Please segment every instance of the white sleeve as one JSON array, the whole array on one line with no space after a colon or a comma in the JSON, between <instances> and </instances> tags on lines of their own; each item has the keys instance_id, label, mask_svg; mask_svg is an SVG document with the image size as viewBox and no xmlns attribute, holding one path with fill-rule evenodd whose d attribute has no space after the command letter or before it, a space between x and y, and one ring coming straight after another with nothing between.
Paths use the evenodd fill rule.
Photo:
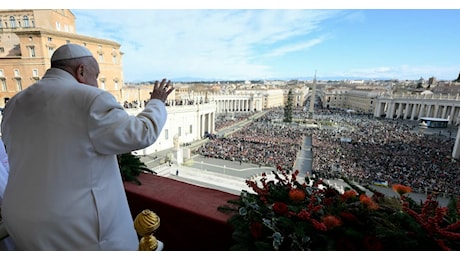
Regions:
<instances>
[{"instance_id":1,"label":"white sleeve","mask_svg":"<svg viewBox=\"0 0 460 260\"><path fill-rule=\"evenodd\" d=\"M129 115L110 93L103 93L96 98L91 106L88 125L88 132L92 143L96 151L102 154L119 154L145 148L153 144L159 136L166 122L167 117L167 113L165 105L162 101L156 99L149 101L143 111L136 115Z\"/></svg>"},{"instance_id":2,"label":"white sleeve","mask_svg":"<svg viewBox=\"0 0 460 260\"><path fill-rule=\"evenodd\" d=\"M7 171L8 172L9 172L9 168L8 155L7 155L3 141L0 138L0 162Z\"/></svg>"},{"instance_id":3,"label":"white sleeve","mask_svg":"<svg viewBox=\"0 0 460 260\"><path fill-rule=\"evenodd\" d=\"M2 140L0 140L0 161L1 159L0 168L0 207L1 207L3 199L3 195L7 184L9 174L9 170L8 157L5 150L4 144Z\"/></svg>"},{"instance_id":4,"label":"white sleeve","mask_svg":"<svg viewBox=\"0 0 460 260\"><path fill-rule=\"evenodd\" d=\"M8 178L9 173L8 172L3 166L4 165L0 165L0 207L2 206L3 196L7 184Z\"/></svg>"}]
</instances>

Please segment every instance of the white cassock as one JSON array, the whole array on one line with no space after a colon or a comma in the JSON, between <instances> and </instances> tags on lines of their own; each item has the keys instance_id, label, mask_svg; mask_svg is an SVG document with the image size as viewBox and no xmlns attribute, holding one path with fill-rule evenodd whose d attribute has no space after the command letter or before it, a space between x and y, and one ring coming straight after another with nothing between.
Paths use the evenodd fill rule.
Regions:
<instances>
[{"instance_id":1,"label":"white cassock","mask_svg":"<svg viewBox=\"0 0 460 260\"><path fill-rule=\"evenodd\" d=\"M10 174L3 201L2 215L8 231L19 250L137 250L139 241L134 226L117 161L116 155L148 147L156 141L167 119L166 107L162 101L154 99L147 103L144 110L136 116L130 116L110 93L101 89L78 83L71 75L63 70L50 68L41 80L12 97L5 106L1 128L2 136L9 158Z\"/></svg>"},{"instance_id":2,"label":"white cassock","mask_svg":"<svg viewBox=\"0 0 460 260\"><path fill-rule=\"evenodd\" d=\"M3 141L0 139L0 209L2 206L3 196L6 186L8 180L9 170L8 158L4 145ZM0 241L0 251L4 251L15 250L15 247L13 242L10 237L8 237Z\"/></svg>"},{"instance_id":3,"label":"white cassock","mask_svg":"<svg viewBox=\"0 0 460 260\"><path fill-rule=\"evenodd\" d=\"M8 157L6 153L6 152L3 141L0 138L0 206L1 208L4 193L8 179L9 172Z\"/></svg>"}]
</instances>

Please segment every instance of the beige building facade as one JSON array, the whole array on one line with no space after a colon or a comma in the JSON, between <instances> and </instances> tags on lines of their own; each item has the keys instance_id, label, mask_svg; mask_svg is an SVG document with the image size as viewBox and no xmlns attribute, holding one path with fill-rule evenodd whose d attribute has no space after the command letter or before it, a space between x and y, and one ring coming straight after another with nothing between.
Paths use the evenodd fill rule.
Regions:
<instances>
[{"instance_id":1,"label":"beige building facade","mask_svg":"<svg viewBox=\"0 0 460 260\"><path fill-rule=\"evenodd\" d=\"M121 104L122 97L123 76L122 67L122 58L123 54L120 50L120 44L116 42L77 34L75 28L75 15L68 9L6 9L0 11L0 107L4 106L8 100L18 92L42 78L47 69L50 68L50 57L59 46L68 43L80 44L88 48L100 64L100 74L98 80L99 88L104 89L114 95Z\"/></svg>"},{"instance_id":2,"label":"beige building facade","mask_svg":"<svg viewBox=\"0 0 460 260\"><path fill-rule=\"evenodd\" d=\"M271 108L279 107L284 106L285 96L286 95L283 89L262 89L252 90L240 89L242 90L238 90L234 91L234 94L239 95L252 95L256 94L262 96L262 108L263 110Z\"/></svg>"},{"instance_id":3,"label":"beige building facade","mask_svg":"<svg viewBox=\"0 0 460 260\"><path fill-rule=\"evenodd\" d=\"M375 109L376 104L376 100L380 93L380 91L366 90L351 90L347 92L347 96L345 104L347 109L356 111L356 112L368 114L373 114Z\"/></svg>"},{"instance_id":4,"label":"beige building facade","mask_svg":"<svg viewBox=\"0 0 460 260\"><path fill-rule=\"evenodd\" d=\"M322 101L324 107L329 109L330 108L345 108L347 100L347 92L351 89L347 88L327 88L323 89L317 89L316 91L316 95L318 95Z\"/></svg>"},{"instance_id":5,"label":"beige building facade","mask_svg":"<svg viewBox=\"0 0 460 260\"><path fill-rule=\"evenodd\" d=\"M341 87L337 88L328 88L318 91L322 101L325 108L337 108L351 110L358 112L358 113L373 114L375 110L377 98L384 93L385 90L376 88L352 88Z\"/></svg>"}]
</instances>

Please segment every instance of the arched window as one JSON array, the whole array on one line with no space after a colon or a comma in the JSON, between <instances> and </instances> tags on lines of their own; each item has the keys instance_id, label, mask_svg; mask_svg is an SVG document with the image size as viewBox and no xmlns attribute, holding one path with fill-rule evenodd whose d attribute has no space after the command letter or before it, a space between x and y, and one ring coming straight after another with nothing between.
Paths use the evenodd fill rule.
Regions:
<instances>
[{"instance_id":1,"label":"arched window","mask_svg":"<svg viewBox=\"0 0 460 260\"><path fill-rule=\"evenodd\" d=\"M2 19L0 17L0 28L4 27L2 25Z\"/></svg>"},{"instance_id":2,"label":"arched window","mask_svg":"<svg viewBox=\"0 0 460 260\"><path fill-rule=\"evenodd\" d=\"M16 28L16 22L14 16L10 16L10 27L12 28Z\"/></svg>"},{"instance_id":3,"label":"arched window","mask_svg":"<svg viewBox=\"0 0 460 260\"><path fill-rule=\"evenodd\" d=\"M28 27L30 27L29 20L28 16L24 15L26 16L23 16L23 26L27 28Z\"/></svg>"}]
</instances>

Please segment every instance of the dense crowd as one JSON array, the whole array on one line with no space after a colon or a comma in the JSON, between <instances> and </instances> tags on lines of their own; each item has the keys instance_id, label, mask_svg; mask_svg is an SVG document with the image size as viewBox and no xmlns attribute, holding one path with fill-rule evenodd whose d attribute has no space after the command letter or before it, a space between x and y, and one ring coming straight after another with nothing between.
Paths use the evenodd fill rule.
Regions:
<instances>
[{"instance_id":1,"label":"dense crowd","mask_svg":"<svg viewBox=\"0 0 460 260\"><path fill-rule=\"evenodd\" d=\"M198 154L210 157L256 164L260 166L268 166L273 167L278 165L286 169L292 169L298 153L301 147L305 133L304 128L298 125L292 125L279 123L279 118L283 116L283 109L273 109L268 112L229 136L212 139L197 149Z\"/></svg>"},{"instance_id":2,"label":"dense crowd","mask_svg":"<svg viewBox=\"0 0 460 260\"><path fill-rule=\"evenodd\" d=\"M460 162L452 158L452 153L455 140L451 134L425 134L411 121L380 119L364 116L342 113L335 113L331 118L339 127L325 128L313 131L313 171L318 174L326 176L337 172L355 180L365 183L372 183L376 181L387 181L389 185L397 183L406 185L419 192L432 192L452 194L460 194L460 176L458 172Z\"/></svg>"},{"instance_id":3,"label":"dense crowd","mask_svg":"<svg viewBox=\"0 0 460 260\"><path fill-rule=\"evenodd\" d=\"M197 152L203 155L217 158L247 162L274 167L278 165L286 169L292 169L295 160L303 142L303 136L312 136L312 148L313 154L312 173L327 178L336 177L342 175L361 183L373 183L377 181L387 181L389 185L397 183L409 186L416 192L435 192L451 194L460 194L460 176L458 172L460 162L451 157L455 140L451 134L425 134L419 130L416 122L412 121L377 118L367 115L360 115L348 113L344 111L319 110L315 111L315 118L323 126L317 129L307 128L298 124L282 124L283 109L277 109L271 110L263 116L229 136L211 140L199 148ZM302 110L293 110L293 118L303 117L307 114Z\"/></svg>"},{"instance_id":4,"label":"dense crowd","mask_svg":"<svg viewBox=\"0 0 460 260\"><path fill-rule=\"evenodd\" d=\"M175 99L173 100L169 99L165 101L165 105L168 106L179 106L194 105L206 103L201 97L199 100L193 99ZM123 103L123 107L128 109L133 108L141 108L146 106L146 105L150 100L151 99L147 99L140 102L137 100L127 101L126 99Z\"/></svg>"},{"instance_id":5,"label":"dense crowd","mask_svg":"<svg viewBox=\"0 0 460 260\"><path fill-rule=\"evenodd\" d=\"M217 115L216 117L215 126L215 130L218 131L224 129L233 125L239 122L246 120L251 116L255 114L255 112L249 112L245 113L222 113Z\"/></svg>"}]
</instances>

